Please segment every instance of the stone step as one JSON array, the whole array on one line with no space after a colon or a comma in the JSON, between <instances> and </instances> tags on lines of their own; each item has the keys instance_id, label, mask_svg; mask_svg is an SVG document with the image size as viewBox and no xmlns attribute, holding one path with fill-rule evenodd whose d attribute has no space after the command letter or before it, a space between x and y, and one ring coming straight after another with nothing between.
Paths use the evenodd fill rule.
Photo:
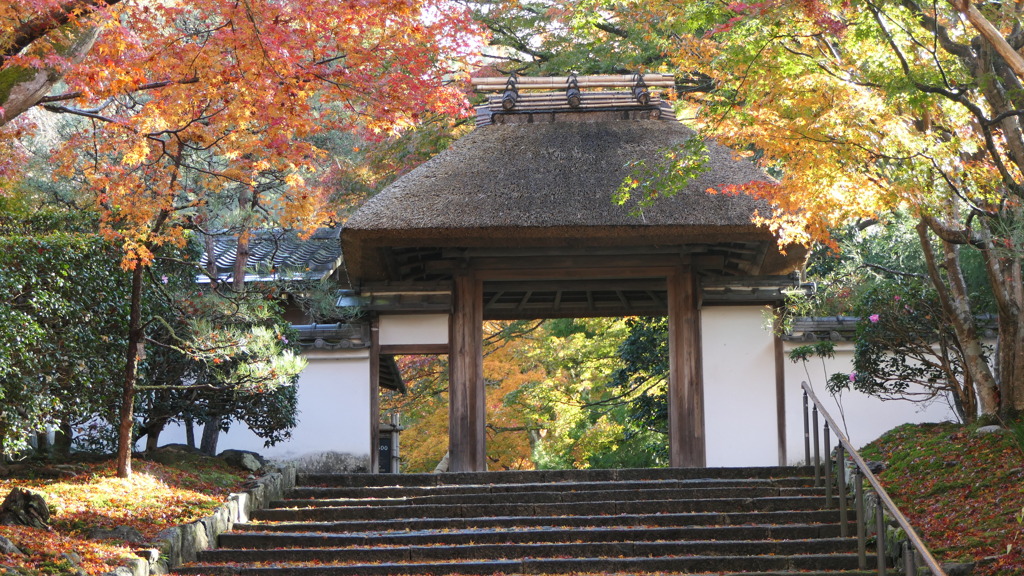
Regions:
<instances>
[{"instance_id":1,"label":"stone step","mask_svg":"<svg viewBox=\"0 0 1024 576\"><path fill-rule=\"evenodd\" d=\"M291 493L291 497L297 499L328 498L402 498L427 496L546 492L556 491L567 492L616 492L646 490L687 489L775 489L781 493L804 494L824 494L824 487L813 487L813 481L806 478L744 479L718 479L699 478L693 479L642 480L598 482L541 482L486 484L446 484L425 486L421 485L353 486L297 486Z\"/></svg>"},{"instance_id":2,"label":"stone step","mask_svg":"<svg viewBox=\"0 0 1024 576\"><path fill-rule=\"evenodd\" d=\"M848 538L801 540L717 540L640 542L635 541L567 543L538 542L522 543L440 545L416 546L360 546L344 548L300 548L256 550L250 549L216 549L200 552L198 561L213 563L244 562L319 562L327 564L393 562L441 562L495 559L588 557L628 557L635 558L677 556L737 556L792 555L805 554L828 555L856 552L856 540Z\"/></svg>"},{"instance_id":3,"label":"stone step","mask_svg":"<svg viewBox=\"0 0 1024 576\"><path fill-rule=\"evenodd\" d=\"M175 570L180 574L297 575L502 575L532 574L588 576L631 575L689 576L732 573L747 576L862 576L871 572L857 571L856 540L839 536L839 511L825 508L824 489L815 487L810 468L780 468L541 471L402 475L303 475L300 486L268 509L252 511L249 521L220 536L217 549L201 552L197 562Z\"/></svg>"},{"instance_id":4,"label":"stone step","mask_svg":"<svg viewBox=\"0 0 1024 576\"><path fill-rule=\"evenodd\" d=\"M512 501L523 503L547 503L601 501L613 500L624 501L676 499L680 500L701 499L777 497L823 496L823 490L800 488L783 488L767 485L759 486L701 487L686 488L638 487L627 489L578 490L558 490L559 486L550 487L546 490L516 491L486 491L462 493L424 494L383 494L355 496L343 493L344 489L307 489L292 491L290 499L271 502L271 508L290 508L306 506L338 506L370 502L376 506L403 506L411 504L467 504Z\"/></svg>"},{"instance_id":5,"label":"stone step","mask_svg":"<svg viewBox=\"0 0 1024 576\"><path fill-rule=\"evenodd\" d=\"M632 574L655 573L688 574L734 572L758 573L773 572L800 572L802 576L805 571L831 571L838 574L866 574L857 570L857 554L801 554L795 555L748 556L692 556L628 558L595 557L577 558L546 558L524 557L519 559L471 560L452 562L400 562L360 563L341 565L315 563L297 564L275 561L266 566L205 563L197 563L179 568L176 573L211 576L228 574L243 576L317 576L464 575L566 574L597 573L605 574L624 573Z\"/></svg>"},{"instance_id":6,"label":"stone step","mask_svg":"<svg viewBox=\"0 0 1024 576\"><path fill-rule=\"evenodd\" d=\"M482 485L495 484L569 482L593 482L700 479L738 479L813 478L813 468L808 466L789 467L713 468L607 469L577 470L542 470L475 472L459 472L439 474L325 474L303 473L298 476L298 486L346 486L355 487L378 486L428 486L474 484Z\"/></svg>"},{"instance_id":7,"label":"stone step","mask_svg":"<svg viewBox=\"0 0 1024 576\"><path fill-rule=\"evenodd\" d=\"M274 531L297 532L305 531L326 532L360 532L378 530L424 530L428 529L521 528L532 526L592 527L615 526L700 526L754 524L836 524L839 520L839 511L833 510L822 510L749 512L719 513L683 513L598 515L588 514L573 516L500 516L473 518L449 517L417 518L392 518L364 520L301 522L284 520L272 521L265 519L252 523L235 525L235 531ZM262 512L283 512L275 509Z\"/></svg>"},{"instance_id":8,"label":"stone step","mask_svg":"<svg viewBox=\"0 0 1024 576\"><path fill-rule=\"evenodd\" d=\"M824 497L800 497L726 498L691 500L602 501L549 503L497 502L486 504L415 504L397 507L360 504L337 506L292 508L273 508L252 512L252 519L263 521L291 521L372 520L398 518L453 517L457 518L503 516L565 516L582 515L665 514L689 512L716 512L721 513L767 511L817 510L825 507Z\"/></svg>"},{"instance_id":9,"label":"stone step","mask_svg":"<svg viewBox=\"0 0 1024 576\"><path fill-rule=\"evenodd\" d=\"M354 532L269 532L230 532L220 536L219 546L226 548L264 549L273 548L338 548L348 546L393 546L474 544L555 542L623 542L730 540L800 540L838 537L840 532L838 524L794 524L789 525L695 526L679 526L656 528L643 526L585 527L570 528L556 527L539 527L455 529Z\"/></svg>"}]
</instances>

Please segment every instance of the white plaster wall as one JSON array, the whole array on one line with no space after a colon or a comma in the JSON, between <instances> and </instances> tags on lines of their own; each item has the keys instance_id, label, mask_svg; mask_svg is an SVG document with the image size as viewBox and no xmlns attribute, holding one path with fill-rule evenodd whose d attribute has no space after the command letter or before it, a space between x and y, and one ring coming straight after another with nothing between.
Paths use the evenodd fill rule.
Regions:
<instances>
[{"instance_id":1,"label":"white plaster wall","mask_svg":"<svg viewBox=\"0 0 1024 576\"><path fill-rule=\"evenodd\" d=\"M877 438L885 432L903 423L955 421L955 414L945 399L938 399L926 404L897 400L886 401L854 391L845 392L835 397L828 393L825 386L827 377L834 373L848 373L852 370L853 352L853 342L837 342L835 358L824 360L812 359L804 366L803 362L793 363L787 358L790 350L805 343L799 342L785 342L786 357L785 361L787 430L787 461L792 464L804 461L805 456L803 434L802 382L807 381L811 386L815 394L855 447L859 448ZM819 419L819 436L824 423L824 419Z\"/></svg>"},{"instance_id":2,"label":"white plaster wall","mask_svg":"<svg viewBox=\"0 0 1024 576\"><path fill-rule=\"evenodd\" d=\"M288 461L315 458L322 453L347 453L363 459L368 458L370 447L369 381L370 375L368 350L340 350L303 353L309 363L298 380L298 423L290 439L270 447L264 447L264 442L240 423L234 423L229 431L220 435L217 451L229 449L251 450L273 460ZM161 435L161 444L186 443L184 426L169 426ZM198 425L196 432L197 442L202 430Z\"/></svg>"},{"instance_id":3,"label":"white plaster wall","mask_svg":"<svg viewBox=\"0 0 1024 576\"><path fill-rule=\"evenodd\" d=\"M753 466L778 464L778 449L773 337L765 327L761 306L710 307L701 310L707 459L708 466ZM838 397L831 396L825 389L826 378L834 372L848 373L852 370L853 342L837 342L835 358L826 360L812 359L806 365L789 361L787 353L803 342L785 342L784 370L785 374L784 396L786 428L786 464L795 464L804 461L802 394L801 383L807 381L855 447L861 447L902 423L937 422L955 420L954 412L943 398L926 404L895 400L886 401L857 392L846 392Z\"/></svg>"},{"instance_id":4,"label":"white plaster wall","mask_svg":"<svg viewBox=\"0 0 1024 576\"><path fill-rule=\"evenodd\" d=\"M381 345L441 344L448 343L449 327L448 314L421 314L419 315L381 315L379 319L379 340Z\"/></svg>"},{"instance_id":5,"label":"white plaster wall","mask_svg":"<svg viewBox=\"0 0 1024 576\"><path fill-rule=\"evenodd\" d=\"M708 306L701 310L707 465L711 467L750 466L770 466L778 464L777 417L774 368L774 341L771 333L763 329L762 306Z\"/></svg>"}]
</instances>

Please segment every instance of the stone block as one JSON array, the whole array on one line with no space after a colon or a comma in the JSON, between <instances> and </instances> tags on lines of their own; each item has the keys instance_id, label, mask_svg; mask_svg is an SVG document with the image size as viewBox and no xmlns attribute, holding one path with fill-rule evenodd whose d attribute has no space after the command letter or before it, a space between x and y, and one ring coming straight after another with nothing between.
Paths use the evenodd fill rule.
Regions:
<instances>
[{"instance_id":1,"label":"stone block","mask_svg":"<svg viewBox=\"0 0 1024 576\"><path fill-rule=\"evenodd\" d=\"M240 523L247 523L249 520L251 509L251 500L250 493L232 493L229 497L229 502L233 503L237 511L235 517L235 522Z\"/></svg>"},{"instance_id":2,"label":"stone block","mask_svg":"<svg viewBox=\"0 0 1024 576\"><path fill-rule=\"evenodd\" d=\"M125 560L125 567L128 568L133 576L150 576L150 566L148 561L142 558L129 558Z\"/></svg>"},{"instance_id":3,"label":"stone block","mask_svg":"<svg viewBox=\"0 0 1024 576\"><path fill-rule=\"evenodd\" d=\"M296 485L296 467L292 464L288 464L281 468L282 478L282 490L287 493L293 490Z\"/></svg>"},{"instance_id":4,"label":"stone block","mask_svg":"<svg viewBox=\"0 0 1024 576\"><path fill-rule=\"evenodd\" d=\"M182 535L180 527L172 527L162 531L157 535L158 547L170 567L175 567L182 564Z\"/></svg>"},{"instance_id":5,"label":"stone block","mask_svg":"<svg viewBox=\"0 0 1024 576\"><path fill-rule=\"evenodd\" d=\"M205 526L202 521L197 521L189 524L181 526L181 563L195 562L198 552L209 548L209 541Z\"/></svg>"},{"instance_id":6,"label":"stone block","mask_svg":"<svg viewBox=\"0 0 1024 576\"><path fill-rule=\"evenodd\" d=\"M246 512L250 513L254 510L265 508L267 504L266 491L265 485L261 483L257 483L248 491L249 497L249 508Z\"/></svg>"},{"instance_id":7,"label":"stone block","mask_svg":"<svg viewBox=\"0 0 1024 576\"><path fill-rule=\"evenodd\" d=\"M230 530L236 522L240 522L239 517L239 504L237 500L229 496L223 507L227 508L228 528Z\"/></svg>"},{"instance_id":8,"label":"stone block","mask_svg":"<svg viewBox=\"0 0 1024 576\"><path fill-rule=\"evenodd\" d=\"M217 540L220 534L230 530L229 512L227 506L220 506L214 510L213 514L201 520L205 526L211 549L218 547Z\"/></svg>"}]
</instances>

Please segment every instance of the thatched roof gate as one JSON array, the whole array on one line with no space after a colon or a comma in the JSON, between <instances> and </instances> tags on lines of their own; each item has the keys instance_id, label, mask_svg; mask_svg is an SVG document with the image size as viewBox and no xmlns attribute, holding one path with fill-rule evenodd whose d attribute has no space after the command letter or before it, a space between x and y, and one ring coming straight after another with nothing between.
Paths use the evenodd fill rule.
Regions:
<instances>
[{"instance_id":1,"label":"thatched roof gate","mask_svg":"<svg viewBox=\"0 0 1024 576\"><path fill-rule=\"evenodd\" d=\"M498 97L481 109L477 128L445 151L403 177L361 207L346 224L341 236L347 269L354 291L362 295L365 309L381 312L450 311L450 450L452 470L485 469L481 332L483 319L648 315L670 316L670 454L674 466L696 466L704 463L699 307L706 302L778 302L781 290L795 281L786 275L800 268L806 252L796 247L781 252L771 232L750 222L755 211L768 209L749 197L707 193L707 189L768 179L756 166L709 142L708 170L676 196L662 199L637 216L611 200L633 161L660 162L664 151L693 137L694 133L675 120L670 108L653 95L646 104L605 91L599 99L582 92L583 105L575 108L554 96L521 96L511 105Z\"/></svg>"}]
</instances>

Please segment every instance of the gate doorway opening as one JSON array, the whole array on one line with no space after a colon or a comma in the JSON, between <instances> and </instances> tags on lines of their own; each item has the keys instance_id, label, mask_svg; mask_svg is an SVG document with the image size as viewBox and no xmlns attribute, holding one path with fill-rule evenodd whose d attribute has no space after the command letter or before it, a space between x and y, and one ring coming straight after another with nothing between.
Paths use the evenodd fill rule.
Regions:
<instances>
[{"instance_id":1,"label":"gate doorway opening","mask_svg":"<svg viewBox=\"0 0 1024 576\"><path fill-rule=\"evenodd\" d=\"M484 321L483 367L486 399L486 461L489 470L664 467L669 464L666 391L668 371L667 326L664 316ZM432 472L443 459L448 449L448 356L410 354L395 358L408 391L406 395L382 390L380 421L397 412L402 414L402 472Z\"/></svg>"}]
</instances>

